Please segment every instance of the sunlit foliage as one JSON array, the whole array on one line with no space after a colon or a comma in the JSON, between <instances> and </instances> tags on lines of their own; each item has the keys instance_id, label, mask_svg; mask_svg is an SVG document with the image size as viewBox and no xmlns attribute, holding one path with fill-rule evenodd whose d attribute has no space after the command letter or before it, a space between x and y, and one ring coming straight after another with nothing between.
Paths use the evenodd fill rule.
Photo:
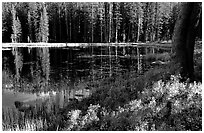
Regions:
<instances>
[{"instance_id":1,"label":"sunlit foliage","mask_svg":"<svg viewBox=\"0 0 204 133\"><path fill-rule=\"evenodd\" d=\"M170 81L166 83L159 81L154 84L152 88L145 89L142 93L140 99L132 101L124 107L120 107L115 111L108 111L104 108L102 108L98 105L90 105L86 115L82 116L80 110L70 111L70 121L69 125L68 130L81 130L85 129L92 130L137 130L141 131L152 130L201 130L202 126L202 98L201 83L179 83L179 77L172 76ZM170 113L168 117L168 111L170 107ZM166 106L170 103L171 107Z\"/></svg>"}]
</instances>

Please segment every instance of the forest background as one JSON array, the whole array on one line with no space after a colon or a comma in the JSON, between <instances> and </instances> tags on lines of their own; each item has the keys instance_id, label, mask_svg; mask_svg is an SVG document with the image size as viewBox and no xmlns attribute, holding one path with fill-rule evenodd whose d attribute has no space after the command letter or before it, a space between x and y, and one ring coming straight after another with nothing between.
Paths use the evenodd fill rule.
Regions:
<instances>
[{"instance_id":1,"label":"forest background","mask_svg":"<svg viewBox=\"0 0 204 133\"><path fill-rule=\"evenodd\" d=\"M164 40L171 40L176 20L178 13L180 4L175 2L104 2L97 2L93 3L85 2L64 2L26 3L27 2L19 3L11 3L4 2L2 5L2 42L11 42L17 37L18 42L43 42L60 43L64 42L71 43L97 43L104 42L102 43L117 42L142 42ZM16 27L16 33L13 33L12 27Z\"/></svg>"}]
</instances>

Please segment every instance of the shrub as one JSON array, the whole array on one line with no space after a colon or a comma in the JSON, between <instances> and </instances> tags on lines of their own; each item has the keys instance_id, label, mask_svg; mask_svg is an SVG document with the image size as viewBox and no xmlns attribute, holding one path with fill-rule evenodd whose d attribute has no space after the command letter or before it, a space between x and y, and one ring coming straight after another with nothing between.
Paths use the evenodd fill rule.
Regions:
<instances>
[{"instance_id":1,"label":"shrub","mask_svg":"<svg viewBox=\"0 0 204 133\"><path fill-rule=\"evenodd\" d=\"M136 130L201 130L202 126L202 100L201 83L180 83L179 80L180 77L172 76L170 81L166 83L162 82L161 80L157 82L153 85L152 89L148 88L143 91L139 100L132 101L129 105L130 112L133 112L133 117L136 124L135 127ZM166 121L165 118L168 112L167 104L171 102L171 106L169 118ZM148 125L145 129L143 125Z\"/></svg>"},{"instance_id":2,"label":"shrub","mask_svg":"<svg viewBox=\"0 0 204 133\"><path fill-rule=\"evenodd\" d=\"M69 118L70 118L68 122L68 125L66 130L70 130L68 131L75 130L79 130L84 129L88 127L90 128L93 123L98 121L99 119L97 115L98 109L101 107L98 105L90 105L87 111L87 114L83 116L82 115L80 110L73 110L68 113Z\"/></svg>"},{"instance_id":3,"label":"shrub","mask_svg":"<svg viewBox=\"0 0 204 133\"><path fill-rule=\"evenodd\" d=\"M114 111L109 111L104 108L101 110L99 110L100 106L98 105L91 105L85 116L81 116L78 124L74 125L80 130L88 129L89 130L140 130L138 131L145 130L202 130L202 100L201 83L189 83L187 82L183 83L179 82L179 76L171 76L171 80L166 83L161 81L156 82L151 88L146 88L141 94L139 99L134 100L127 104L123 107L119 107ZM97 114L100 114L100 120ZM79 127L84 127L80 129Z\"/></svg>"}]
</instances>

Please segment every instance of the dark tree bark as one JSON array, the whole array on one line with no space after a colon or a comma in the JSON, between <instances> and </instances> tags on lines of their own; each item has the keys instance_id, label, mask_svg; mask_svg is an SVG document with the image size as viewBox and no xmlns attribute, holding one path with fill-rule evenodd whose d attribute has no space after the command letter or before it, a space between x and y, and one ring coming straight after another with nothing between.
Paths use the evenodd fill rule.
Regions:
<instances>
[{"instance_id":1,"label":"dark tree bark","mask_svg":"<svg viewBox=\"0 0 204 133\"><path fill-rule=\"evenodd\" d=\"M198 24L200 19L202 10L201 5L201 3L195 3L191 2L189 3L182 3L180 12L175 26L173 38L173 52L174 50L173 58L178 67L177 69L181 76L183 80L186 80L188 77L192 82L194 79L194 68L193 57L195 41Z\"/></svg>"}]
</instances>

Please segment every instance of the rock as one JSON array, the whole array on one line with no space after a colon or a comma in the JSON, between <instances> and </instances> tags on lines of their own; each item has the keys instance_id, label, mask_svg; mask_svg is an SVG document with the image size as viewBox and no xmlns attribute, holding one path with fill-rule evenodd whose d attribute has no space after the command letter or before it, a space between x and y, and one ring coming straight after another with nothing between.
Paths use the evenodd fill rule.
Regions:
<instances>
[{"instance_id":1,"label":"rock","mask_svg":"<svg viewBox=\"0 0 204 133\"><path fill-rule=\"evenodd\" d=\"M168 63L169 62L165 62L158 60L159 61L155 61L150 64L154 65L164 65Z\"/></svg>"},{"instance_id":2,"label":"rock","mask_svg":"<svg viewBox=\"0 0 204 133\"><path fill-rule=\"evenodd\" d=\"M25 112L32 111L34 110L34 106L27 104L23 102L17 101L14 102L16 108L21 112Z\"/></svg>"},{"instance_id":3,"label":"rock","mask_svg":"<svg viewBox=\"0 0 204 133\"><path fill-rule=\"evenodd\" d=\"M78 99L74 98L69 98L69 101L74 103L78 103L79 102Z\"/></svg>"},{"instance_id":4,"label":"rock","mask_svg":"<svg viewBox=\"0 0 204 133\"><path fill-rule=\"evenodd\" d=\"M5 84L5 88L9 89L14 87L15 86L11 83L7 84Z\"/></svg>"}]
</instances>

